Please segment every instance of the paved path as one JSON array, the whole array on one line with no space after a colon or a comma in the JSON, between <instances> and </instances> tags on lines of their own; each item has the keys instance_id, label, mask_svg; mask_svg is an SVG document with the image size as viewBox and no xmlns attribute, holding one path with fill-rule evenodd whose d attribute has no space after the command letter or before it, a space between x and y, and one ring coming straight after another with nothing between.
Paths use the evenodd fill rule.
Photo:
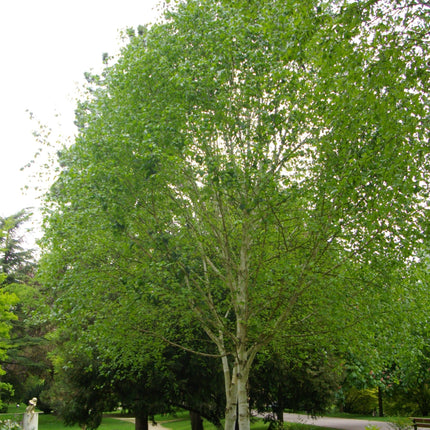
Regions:
<instances>
[{"instance_id":1,"label":"paved path","mask_svg":"<svg viewBox=\"0 0 430 430\"><path fill-rule=\"evenodd\" d=\"M285 413L284 416L284 420L288 422L295 422L331 428L335 429L346 430L365 430L366 426L371 425L375 425L381 430L394 430L387 422L375 421L371 421L355 419L334 418L328 417L320 417L314 418L304 415Z\"/></svg>"},{"instance_id":2,"label":"paved path","mask_svg":"<svg viewBox=\"0 0 430 430\"><path fill-rule=\"evenodd\" d=\"M155 424L150 421L148 423L148 429L151 430L169 430L165 427L161 426L160 422ZM135 418L131 417L114 417L120 420L125 421L132 423L135 423Z\"/></svg>"}]
</instances>

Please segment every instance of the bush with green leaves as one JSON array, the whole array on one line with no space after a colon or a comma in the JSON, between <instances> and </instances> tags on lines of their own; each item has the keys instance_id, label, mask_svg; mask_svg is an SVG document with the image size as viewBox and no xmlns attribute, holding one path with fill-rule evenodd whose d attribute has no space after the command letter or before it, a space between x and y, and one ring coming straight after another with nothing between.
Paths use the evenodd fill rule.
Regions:
<instances>
[{"instance_id":1,"label":"bush with green leaves","mask_svg":"<svg viewBox=\"0 0 430 430\"><path fill-rule=\"evenodd\" d=\"M412 429L413 425L413 423L411 419L407 417L395 417L391 419L390 426L393 430L408 430Z\"/></svg>"},{"instance_id":2,"label":"bush with green leaves","mask_svg":"<svg viewBox=\"0 0 430 430\"><path fill-rule=\"evenodd\" d=\"M345 394L344 407L344 412L363 414L367 415L371 415L378 407L378 397L376 388L372 389L366 389L360 390L356 388L352 388Z\"/></svg>"}]
</instances>

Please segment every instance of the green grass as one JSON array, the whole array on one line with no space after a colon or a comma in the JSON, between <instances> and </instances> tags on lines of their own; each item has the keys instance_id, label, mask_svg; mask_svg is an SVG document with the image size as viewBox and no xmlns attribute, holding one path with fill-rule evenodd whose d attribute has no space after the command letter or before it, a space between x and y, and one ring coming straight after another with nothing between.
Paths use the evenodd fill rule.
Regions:
<instances>
[{"instance_id":1,"label":"green grass","mask_svg":"<svg viewBox=\"0 0 430 430\"><path fill-rule=\"evenodd\" d=\"M159 423L168 421L189 420L189 411L183 410L182 409L171 413L155 415L154 420L155 418L155 422Z\"/></svg>"},{"instance_id":2,"label":"green grass","mask_svg":"<svg viewBox=\"0 0 430 430\"><path fill-rule=\"evenodd\" d=\"M52 415L39 415L39 430L80 430L80 428L77 424L71 427L67 427L56 417ZM101 430L134 430L134 423L129 422L121 420L116 418L110 417L103 417L102 422L98 429Z\"/></svg>"},{"instance_id":3,"label":"green grass","mask_svg":"<svg viewBox=\"0 0 430 430\"><path fill-rule=\"evenodd\" d=\"M323 415L326 416L336 418L357 419L373 421L389 422L398 417L391 417L385 416L383 417L367 415L354 414L337 412L330 412L332 413L327 413Z\"/></svg>"},{"instance_id":4,"label":"green grass","mask_svg":"<svg viewBox=\"0 0 430 430\"><path fill-rule=\"evenodd\" d=\"M67 428L58 417L50 414L41 414L39 416L39 430L81 430L80 426L76 425ZM110 417L104 417L98 430L134 430L135 424ZM0 415L0 420L4 420L11 419L12 421L21 422L23 418L23 414L25 411L25 405L19 408L13 407L9 407L9 413Z\"/></svg>"},{"instance_id":5,"label":"green grass","mask_svg":"<svg viewBox=\"0 0 430 430\"><path fill-rule=\"evenodd\" d=\"M190 430L191 426L189 417L189 413L185 411L178 414L156 416L155 418L157 423L170 430ZM286 430L333 430L328 428L298 423L289 423L285 422L284 425ZM251 421L251 430L267 430L269 426L269 423L264 423L263 419L258 418ZM204 430L216 430L216 427L208 421L204 420Z\"/></svg>"},{"instance_id":6,"label":"green grass","mask_svg":"<svg viewBox=\"0 0 430 430\"><path fill-rule=\"evenodd\" d=\"M77 426L69 427L65 427L63 423L55 416L53 415L39 414L39 427L38 425L39 430L62 430L66 428L71 429L78 429L80 430L80 427L76 425Z\"/></svg>"},{"instance_id":7,"label":"green grass","mask_svg":"<svg viewBox=\"0 0 430 430\"><path fill-rule=\"evenodd\" d=\"M100 426L98 429L101 430L133 430L135 427L134 423L123 421L116 418L106 417L104 417ZM39 429L42 430L44 429Z\"/></svg>"},{"instance_id":8,"label":"green grass","mask_svg":"<svg viewBox=\"0 0 430 430\"><path fill-rule=\"evenodd\" d=\"M155 421L164 428L171 430L191 430L189 412L180 410L174 413L159 415L155 416ZM134 423L125 421L120 419L121 414L109 414L103 417L99 430L134 430ZM39 430L81 430L78 425L67 427L62 423L60 419L53 415L47 414L39 414ZM10 419L18 422L22 421L22 417L27 405L22 405L18 408L14 405L10 405L8 414L2 414L0 417L1 420ZM286 430L330 430L320 427L296 423L285 423ZM251 430L267 430L269 425L261 419L256 419L251 422ZM214 425L204 419L204 430L217 430ZM118 419L114 416L118 415Z\"/></svg>"}]
</instances>

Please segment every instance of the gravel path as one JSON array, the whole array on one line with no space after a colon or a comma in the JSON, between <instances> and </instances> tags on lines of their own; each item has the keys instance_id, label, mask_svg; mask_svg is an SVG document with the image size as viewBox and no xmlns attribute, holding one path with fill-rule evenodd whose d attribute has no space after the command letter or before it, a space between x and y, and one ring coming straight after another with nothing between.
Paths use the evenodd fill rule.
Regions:
<instances>
[{"instance_id":1,"label":"gravel path","mask_svg":"<svg viewBox=\"0 0 430 430\"><path fill-rule=\"evenodd\" d=\"M150 421L148 423L148 430L168 430L167 428L158 423L154 424ZM135 418L131 417L130 418L126 417L118 417L117 419L124 421L130 422L131 423L135 423Z\"/></svg>"},{"instance_id":2,"label":"gravel path","mask_svg":"<svg viewBox=\"0 0 430 430\"><path fill-rule=\"evenodd\" d=\"M319 426L342 430L365 430L366 426L372 425L376 426L381 430L393 430L389 423L385 422L377 421L371 421L355 419L334 418L326 417L320 417L314 418L304 415L286 413L284 416L284 420L288 422L295 422L314 425Z\"/></svg>"}]
</instances>

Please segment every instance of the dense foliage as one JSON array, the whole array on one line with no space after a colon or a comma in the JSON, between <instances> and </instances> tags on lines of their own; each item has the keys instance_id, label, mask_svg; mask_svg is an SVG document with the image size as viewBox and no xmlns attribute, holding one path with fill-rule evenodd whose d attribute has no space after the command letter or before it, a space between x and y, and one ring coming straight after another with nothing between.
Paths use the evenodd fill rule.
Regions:
<instances>
[{"instance_id":1,"label":"dense foliage","mask_svg":"<svg viewBox=\"0 0 430 430\"><path fill-rule=\"evenodd\" d=\"M241 430L249 429L248 380L255 356L279 338L286 346L298 338L316 340L320 334L331 332L342 346L341 336L358 336L364 329L363 342L375 339L369 319L377 313L381 330L388 307L414 295L416 285L401 278L425 243L427 231L426 200L428 196L428 31L427 4L400 1L360 3L273 1L233 2L191 1L179 2L163 23L139 31L126 46L116 64L106 68L101 76L88 76L88 93L77 108L76 121L79 131L75 144L60 153L62 172L48 196L44 255L41 276L55 298L55 317L63 326L86 330L109 347L101 349L100 360L127 360L139 346L144 352L157 339L220 358L224 376L227 430L233 429L237 416ZM191 336L196 325L204 335L196 339ZM113 318L119 323L112 329Z\"/></svg>"},{"instance_id":2,"label":"dense foliage","mask_svg":"<svg viewBox=\"0 0 430 430\"><path fill-rule=\"evenodd\" d=\"M18 337L21 346L25 343L22 334L22 314L21 310L24 297L29 295L30 288L27 284L34 271L34 262L31 251L26 249L23 243L23 236L22 227L29 217L28 212L24 210L7 217L0 217L0 336L1 340L0 349L0 357L2 364L0 384L0 407L4 412L7 407L7 403L13 397L15 390L19 389L20 383L24 379L21 367L16 368L17 342ZM21 347L21 354L25 348ZM14 378L18 374L21 378Z\"/></svg>"}]
</instances>

